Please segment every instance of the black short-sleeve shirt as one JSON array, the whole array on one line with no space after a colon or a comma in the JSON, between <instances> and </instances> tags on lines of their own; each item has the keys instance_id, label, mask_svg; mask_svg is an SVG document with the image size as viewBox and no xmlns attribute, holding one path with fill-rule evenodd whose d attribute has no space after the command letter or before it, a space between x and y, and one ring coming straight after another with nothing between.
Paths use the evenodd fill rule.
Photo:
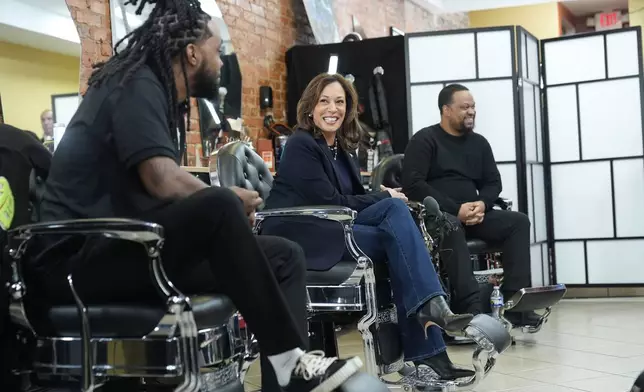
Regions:
<instances>
[{"instance_id":1,"label":"black short-sleeve shirt","mask_svg":"<svg viewBox=\"0 0 644 392\"><path fill-rule=\"evenodd\" d=\"M117 217L136 218L167 203L151 196L145 189L137 171L138 164L154 156L167 156L179 162L179 153L168 126L168 106L163 87L159 79L149 67L143 66L124 85L120 87L120 74L110 78L98 88L90 87L70 123L54 155L43 198L42 212L44 220Z\"/></svg>"}]
</instances>

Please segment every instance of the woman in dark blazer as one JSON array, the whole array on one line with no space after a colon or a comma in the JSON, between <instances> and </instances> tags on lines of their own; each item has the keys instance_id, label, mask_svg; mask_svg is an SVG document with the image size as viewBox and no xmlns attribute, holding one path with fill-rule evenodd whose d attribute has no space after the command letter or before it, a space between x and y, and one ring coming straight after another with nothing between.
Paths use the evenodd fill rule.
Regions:
<instances>
[{"instance_id":1,"label":"woman in dark blazer","mask_svg":"<svg viewBox=\"0 0 644 392\"><path fill-rule=\"evenodd\" d=\"M406 360L414 362L418 366L429 366L445 380L471 376L474 372L454 366L449 359L439 327L454 332L462 330L472 319L472 315L456 315L451 312L422 237L405 203L407 199L399 190L383 188L380 192L366 194L351 152L355 151L361 134L357 119L357 95L352 85L340 75L320 74L309 83L297 106L298 129L287 141L272 190L266 201L266 209L318 205L338 205L348 207L358 212L353 231L357 245L375 262L387 262L400 321ZM281 235L299 243L306 253L309 270L327 270L347 256L341 231L336 223L322 220L301 219L270 223L266 220L264 228L273 234Z\"/></svg>"}]
</instances>

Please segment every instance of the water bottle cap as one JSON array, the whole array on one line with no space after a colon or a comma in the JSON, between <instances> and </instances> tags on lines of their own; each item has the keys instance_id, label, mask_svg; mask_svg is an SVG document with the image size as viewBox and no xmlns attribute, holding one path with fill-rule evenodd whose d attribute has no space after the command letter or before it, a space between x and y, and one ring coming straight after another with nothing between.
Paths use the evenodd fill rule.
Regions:
<instances>
[{"instance_id":1,"label":"water bottle cap","mask_svg":"<svg viewBox=\"0 0 644 392\"><path fill-rule=\"evenodd\" d=\"M495 290L499 290L500 288L500 286L494 286L493 289Z\"/></svg>"}]
</instances>

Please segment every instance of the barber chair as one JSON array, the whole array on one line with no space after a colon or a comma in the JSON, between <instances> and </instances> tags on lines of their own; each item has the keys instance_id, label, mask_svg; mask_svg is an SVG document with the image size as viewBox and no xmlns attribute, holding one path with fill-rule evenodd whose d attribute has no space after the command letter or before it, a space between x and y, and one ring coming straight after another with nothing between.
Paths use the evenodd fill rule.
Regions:
<instances>
[{"instance_id":1,"label":"barber chair","mask_svg":"<svg viewBox=\"0 0 644 392\"><path fill-rule=\"evenodd\" d=\"M374 265L370 258L359 249L353 236L352 226L357 213L349 208L338 206L313 206L260 211L256 213L256 233L261 234L263 222L275 217L305 217L335 221L342 227L345 243L353 259L340 261L327 271L308 271L307 278L309 321L309 332L312 348L324 350L327 355L339 356L334 326L335 320L357 313L362 316L357 325L363 340L366 372L380 379L391 388L407 391L449 391L470 390L483 379L495 364L496 357L510 346L510 336L500 323L486 315L476 316L465 330L465 334L473 339L478 346L474 352L473 359L476 375L469 379L454 381L444 381L436 379L434 374L417 372L402 372L405 368L403 351L400 339L396 309L392 298L386 266ZM233 142L220 149L217 158L217 169L222 187L237 186L258 191L262 198L266 198L270 191L273 179L263 160L243 143ZM386 381L383 377L400 371L403 377L397 382ZM422 204L415 207L422 210ZM485 352L486 360L481 359Z\"/></svg>"},{"instance_id":2,"label":"barber chair","mask_svg":"<svg viewBox=\"0 0 644 392\"><path fill-rule=\"evenodd\" d=\"M160 255L164 240L162 227L153 223L124 219L87 219L28 224L17 227L6 225L0 231L0 278L3 284L0 299L9 298L8 313L0 314L0 324L7 319L9 324L1 325L3 354L11 353L10 369L1 369L0 384L4 387L10 381L6 374L13 374L17 385L7 390L16 391L46 390L90 392L96 390L211 392L244 392L241 372L244 362L255 358L242 321L230 299L222 295L187 295L179 291L165 275ZM26 263L30 248L39 237L69 236L102 236L117 241L127 241L138 244L146 250L151 278L160 295L158 301L143 301L134 297L130 303L112 303L88 304L76 293L73 267L65 282L74 299L73 303L46 307L30 287L30 275ZM21 201L11 200L16 206L26 204ZM6 310L6 302L1 302L0 310ZM118 282L114 282L114 290L119 290Z\"/></svg>"},{"instance_id":3,"label":"barber chair","mask_svg":"<svg viewBox=\"0 0 644 392\"><path fill-rule=\"evenodd\" d=\"M644 372L640 373L633 386L629 392L644 392Z\"/></svg>"},{"instance_id":4,"label":"barber chair","mask_svg":"<svg viewBox=\"0 0 644 392\"><path fill-rule=\"evenodd\" d=\"M522 333L537 333L547 321L553 307L562 299L566 292L566 286L562 284L541 287L523 288L511 298L507 299L500 313L500 319L509 331L515 328L521 329ZM467 245L474 263L481 269L475 272L476 279L483 287L482 293L489 296L492 291L489 282L502 280L503 271L502 266L502 254L498 244L489 244L479 239L467 239ZM398 154L382 160L374 169L371 179L371 189L379 189L381 184L392 189L402 187L402 173L404 154ZM428 246L440 277L449 290L449 282L446 272L441 266L439 254L439 245L431 236L425 228L426 226L421 218L417 214L417 221L421 222L419 226ZM536 324L528 325L514 325L503 316L506 311L521 312L535 311L543 309L544 312ZM495 204L496 209L508 210L512 209L512 201L504 198L498 198Z\"/></svg>"}]
</instances>

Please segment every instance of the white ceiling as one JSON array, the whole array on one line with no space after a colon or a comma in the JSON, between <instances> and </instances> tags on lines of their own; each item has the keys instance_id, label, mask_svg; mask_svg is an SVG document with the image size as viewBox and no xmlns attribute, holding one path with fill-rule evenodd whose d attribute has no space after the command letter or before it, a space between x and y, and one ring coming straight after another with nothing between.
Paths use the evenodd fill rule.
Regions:
<instances>
[{"instance_id":1,"label":"white ceiling","mask_svg":"<svg viewBox=\"0 0 644 392\"><path fill-rule=\"evenodd\" d=\"M81 52L80 41L77 31L66 4L65 0L0 0L0 41L2 41L66 55L80 57ZM202 9L217 19L222 17L215 0L202 0ZM222 19L218 20L224 41L229 41L230 37ZM134 7L129 6L126 18L139 19L134 13ZM117 19L121 16L119 21L122 25L122 16L117 14Z\"/></svg>"},{"instance_id":2,"label":"white ceiling","mask_svg":"<svg viewBox=\"0 0 644 392\"><path fill-rule=\"evenodd\" d=\"M561 1L575 16L586 16L600 12L618 10L628 9L628 0L567 0Z\"/></svg>"},{"instance_id":3,"label":"white ceiling","mask_svg":"<svg viewBox=\"0 0 644 392\"><path fill-rule=\"evenodd\" d=\"M411 0L423 5L429 9L436 12L466 12L480 10L519 6L551 2L556 2L556 0ZM586 15L592 13L616 9L628 9L628 0L563 0L562 2L576 15Z\"/></svg>"},{"instance_id":4,"label":"white ceiling","mask_svg":"<svg viewBox=\"0 0 644 392\"><path fill-rule=\"evenodd\" d=\"M76 27L67 8L65 0L0 0L0 41L3 41L61 54L80 57L80 41Z\"/></svg>"},{"instance_id":5,"label":"white ceiling","mask_svg":"<svg viewBox=\"0 0 644 392\"><path fill-rule=\"evenodd\" d=\"M81 48L79 43L72 42L60 39L56 37L4 24L0 24L0 41L6 42L65 55L79 57L81 53Z\"/></svg>"},{"instance_id":6,"label":"white ceiling","mask_svg":"<svg viewBox=\"0 0 644 392\"><path fill-rule=\"evenodd\" d=\"M424 0L432 7L438 7L442 9L442 12L467 12L471 11L509 7L526 5L550 2L554 2L554 0Z\"/></svg>"}]
</instances>

